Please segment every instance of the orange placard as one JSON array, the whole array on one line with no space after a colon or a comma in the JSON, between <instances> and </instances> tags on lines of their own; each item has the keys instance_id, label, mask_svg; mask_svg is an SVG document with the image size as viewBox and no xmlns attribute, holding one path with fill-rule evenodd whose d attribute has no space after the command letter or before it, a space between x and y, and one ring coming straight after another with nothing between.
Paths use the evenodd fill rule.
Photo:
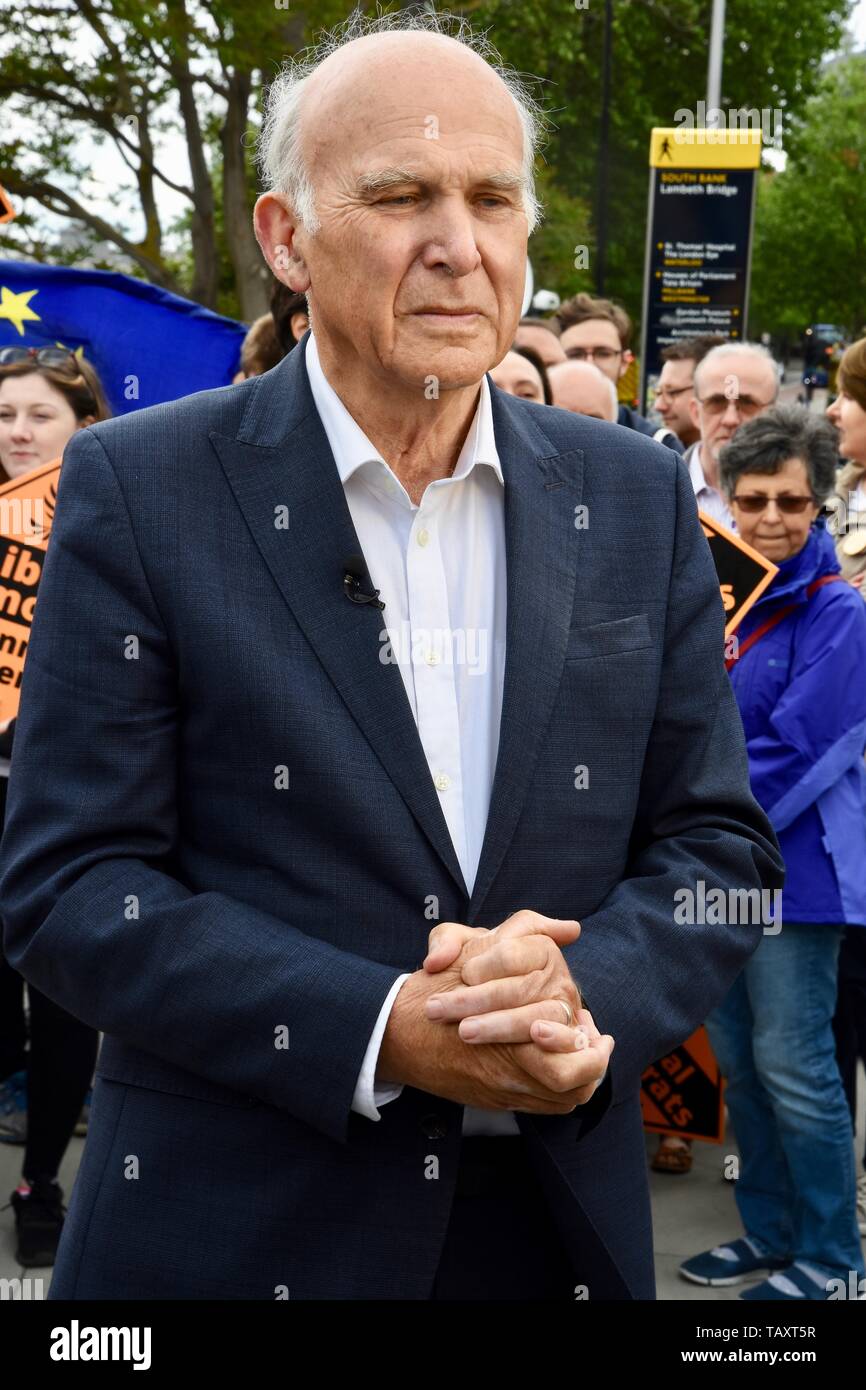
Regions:
<instances>
[{"instance_id":1,"label":"orange placard","mask_svg":"<svg viewBox=\"0 0 866 1390\"><path fill-rule=\"evenodd\" d=\"M0 487L0 721L12 720L17 715L24 664L40 578L54 514L61 461L57 459Z\"/></svg>"},{"instance_id":2,"label":"orange placard","mask_svg":"<svg viewBox=\"0 0 866 1390\"><path fill-rule=\"evenodd\" d=\"M8 222L15 218L17 214L4 188L0 184L0 224Z\"/></svg>"},{"instance_id":3,"label":"orange placard","mask_svg":"<svg viewBox=\"0 0 866 1390\"><path fill-rule=\"evenodd\" d=\"M724 1136L723 1080L705 1029L701 1026L677 1049L647 1068L641 1081L641 1103L644 1128L652 1132L720 1143Z\"/></svg>"},{"instance_id":4,"label":"orange placard","mask_svg":"<svg viewBox=\"0 0 866 1390\"><path fill-rule=\"evenodd\" d=\"M733 633L745 615L778 573L778 568L734 533L699 508L698 514L715 563L726 617L725 634L726 639Z\"/></svg>"}]
</instances>

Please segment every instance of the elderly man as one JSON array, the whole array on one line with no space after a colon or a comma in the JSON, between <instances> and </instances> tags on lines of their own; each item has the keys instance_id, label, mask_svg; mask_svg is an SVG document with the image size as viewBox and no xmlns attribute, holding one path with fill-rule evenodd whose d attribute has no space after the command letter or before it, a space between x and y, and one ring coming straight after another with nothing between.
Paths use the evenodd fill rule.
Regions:
<instances>
[{"instance_id":1,"label":"elderly man","mask_svg":"<svg viewBox=\"0 0 866 1390\"><path fill-rule=\"evenodd\" d=\"M485 374L508 350L519 318L528 235L538 217L531 177L537 118L516 79L491 67L484 47L436 31L442 20L397 14L347 29L322 61L287 70L271 89L262 150L271 188L256 205L256 232L273 271L309 300L311 332L270 374L89 429L67 450L23 690L1 886L8 956L26 978L106 1033L86 1149L52 1283L51 1298L649 1299L655 1293L639 1089L643 1069L690 1033L721 997L761 937L759 925L679 925L674 896L691 883L759 889L782 881L772 829L749 792L742 732L723 665L723 609L684 467L653 441L499 393Z\"/></svg>"},{"instance_id":2,"label":"elderly man","mask_svg":"<svg viewBox=\"0 0 866 1390\"><path fill-rule=\"evenodd\" d=\"M630 347L632 325L630 317L621 306L611 301L581 292L565 302L556 313L555 320L560 329L560 340L567 359L591 362L609 378L615 387L635 360ZM659 428L631 407L618 402L617 423L656 439L679 454L684 453L681 441L666 425Z\"/></svg>"},{"instance_id":3,"label":"elderly man","mask_svg":"<svg viewBox=\"0 0 866 1390\"><path fill-rule=\"evenodd\" d=\"M727 527L736 531L735 521L719 484L719 454L743 422L756 417L772 406L778 396L779 374L777 365L765 347L759 344L726 342L714 347L697 362L694 373L694 394L689 403L689 413L701 437L687 449L684 457L699 507Z\"/></svg>"},{"instance_id":4,"label":"elderly man","mask_svg":"<svg viewBox=\"0 0 866 1390\"><path fill-rule=\"evenodd\" d=\"M702 334L690 338L678 339L661 352L662 366L655 393L654 408L668 429L672 430L687 448L699 441L701 433L691 417L690 404L694 397L694 377L696 365L714 347L727 341L721 334Z\"/></svg>"},{"instance_id":5,"label":"elderly man","mask_svg":"<svg viewBox=\"0 0 866 1390\"><path fill-rule=\"evenodd\" d=\"M575 360L566 360L549 368L549 378L555 406L610 423L617 423L618 403L616 389L611 380L592 363Z\"/></svg>"}]
</instances>

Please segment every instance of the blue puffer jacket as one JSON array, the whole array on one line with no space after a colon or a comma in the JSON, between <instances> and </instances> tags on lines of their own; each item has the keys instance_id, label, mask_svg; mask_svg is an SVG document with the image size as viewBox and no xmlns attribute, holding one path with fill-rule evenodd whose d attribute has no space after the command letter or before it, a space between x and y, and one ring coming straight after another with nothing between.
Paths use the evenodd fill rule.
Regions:
<instances>
[{"instance_id":1,"label":"blue puffer jacket","mask_svg":"<svg viewBox=\"0 0 866 1390\"><path fill-rule=\"evenodd\" d=\"M806 589L816 578L839 571L832 539L823 528L813 530L801 552L781 564L776 578L743 620L736 634L740 644L776 610L794 601L798 607L736 660L730 672L746 735L753 793L773 824L787 865L782 904L782 921L866 925L866 773L863 756L866 743L866 603L846 582L826 583L807 599Z\"/></svg>"}]
</instances>

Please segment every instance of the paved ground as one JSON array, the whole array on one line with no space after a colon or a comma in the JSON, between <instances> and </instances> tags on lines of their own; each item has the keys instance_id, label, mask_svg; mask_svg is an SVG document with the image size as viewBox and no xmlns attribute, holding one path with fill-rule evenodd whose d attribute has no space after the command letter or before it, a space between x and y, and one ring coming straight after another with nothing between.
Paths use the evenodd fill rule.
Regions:
<instances>
[{"instance_id":1,"label":"paved ground","mask_svg":"<svg viewBox=\"0 0 866 1390\"><path fill-rule=\"evenodd\" d=\"M677 1266L685 1258L741 1233L734 1200L733 1185L722 1177L725 1155L737 1152L733 1143L720 1145L695 1144L693 1170L686 1176L650 1174L656 1254L657 1291L659 1300L736 1300L740 1289L706 1290L678 1278ZM43 1293L48 1294L51 1270L21 1271L14 1258L14 1216L11 1207L0 1212L0 1279L29 1274L31 1278L43 1277ZM22 1149L0 1143L0 1204L5 1203L19 1178ZM61 1182L68 1200L85 1140L73 1139L61 1169ZM861 1071L858 1156L862 1156L866 1124L866 1080ZM647 1136L647 1157L654 1152L657 1141L654 1136Z\"/></svg>"},{"instance_id":2,"label":"paved ground","mask_svg":"<svg viewBox=\"0 0 866 1390\"><path fill-rule=\"evenodd\" d=\"M733 1141L720 1145L694 1144L694 1166L688 1175L667 1175L650 1172L657 1288L658 1300L737 1300L742 1287L711 1290L689 1283L678 1276L677 1269L683 1259L742 1234L734 1198L734 1184L725 1180L723 1174L725 1156L738 1152ZM861 1066L859 1077L857 1155L859 1164L862 1160L866 1130L866 1077ZM653 1154L658 1140L647 1135L647 1157ZM758 1275L753 1282L758 1282L765 1275Z\"/></svg>"}]
</instances>

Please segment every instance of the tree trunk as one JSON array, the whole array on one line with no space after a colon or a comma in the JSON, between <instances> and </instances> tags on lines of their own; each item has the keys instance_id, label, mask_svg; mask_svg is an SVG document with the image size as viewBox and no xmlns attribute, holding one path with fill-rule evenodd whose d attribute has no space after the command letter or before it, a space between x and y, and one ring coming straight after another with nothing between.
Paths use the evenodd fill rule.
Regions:
<instances>
[{"instance_id":1,"label":"tree trunk","mask_svg":"<svg viewBox=\"0 0 866 1390\"><path fill-rule=\"evenodd\" d=\"M243 140L246 134L248 109L251 87L251 73L234 71L227 74L229 89L224 122L220 131L222 151L224 228L227 246L235 274L235 281L243 320L249 323L268 311L273 277L262 255L255 237L248 197L247 173Z\"/></svg>"},{"instance_id":2,"label":"tree trunk","mask_svg":"<svg viewBox=\"0 0 866 1390\"><path fill-rule=\"evenodd\" d=\"M217 300L218 272L218 259L215 230L213 189L205 155L205 151L192 82L188 69L179 64L174 65L174 75L178 85L179 102L186 133L194 198L191 231L193 258L193 282L190 293L192 299L208 308L215 309Z\"/></svg>"}]
</instances>

